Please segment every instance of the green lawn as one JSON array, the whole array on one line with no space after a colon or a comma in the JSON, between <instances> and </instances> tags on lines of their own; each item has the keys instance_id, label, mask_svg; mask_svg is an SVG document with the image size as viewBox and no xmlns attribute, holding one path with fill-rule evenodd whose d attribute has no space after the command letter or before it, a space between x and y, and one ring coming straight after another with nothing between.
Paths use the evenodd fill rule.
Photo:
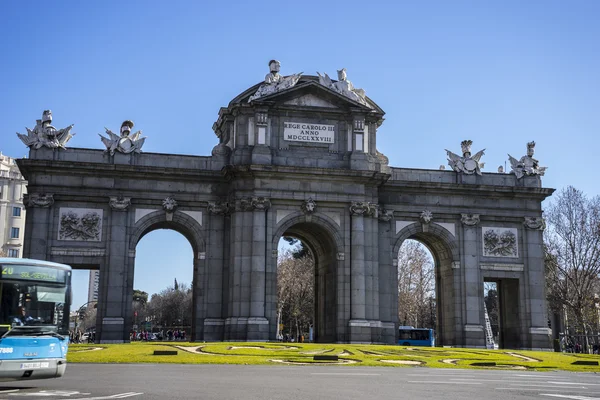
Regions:
<instances>
[{"instance_id":1,"label":"green lawn","mask_svg":"<svg viewBox=\"0 0 600 400\"><path fill-rule=\"evenodd\" d=\"M466 349L458 348L431 348L383 345L371 345L284 343L219 343L158 342L148 343L135 342L130 344L97 345L93 344L76 344L70 345L67 362L76 363L170 363L195 364L312 365L384 366L395 367L417 367L499 369L517 369L541 371L560 370L586 372L600 372L600 365L578 365L573 363L577 361L600 361L600 356L596 355L525 351ZM154 350L177 350L178 354L171 356L161 356L153 355ZM313 360L318 355L338 356L339 361L321 360Z\"/></svg>"}]
</instances>

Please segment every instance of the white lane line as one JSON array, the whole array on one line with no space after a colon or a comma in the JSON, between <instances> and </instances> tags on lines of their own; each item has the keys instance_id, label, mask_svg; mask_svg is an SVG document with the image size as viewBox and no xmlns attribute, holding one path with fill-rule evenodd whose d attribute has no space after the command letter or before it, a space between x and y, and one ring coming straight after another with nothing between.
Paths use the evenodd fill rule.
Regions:
<instances>
[{"instance_id":1,"label":"white lane line","mask_svg":"<svg viewBox=\"0 0 600 400\"><path fill-rule=\"evenodd\" d=\"M545 388L549 390L553 390L555 388L548 388L550 387L546 384L547 385L532 384L512 383L507 383L511 386L515 386L534 387L540 387ZM587 389L587 387L585 386L571 386L568 388L578 388ZM588 385L586 384L579 384L582 385Z\"/></svg>"},{"instance_id":2,"label":"white lane line","mask_svg":"<svg viewBox=\"0 0 600 400\"><path fill-rule=\"evenodd\" d=\"M6 390L0 390L0 394L7 393L12 393L17 392L21 389L8 389Z\"/></svg>"},{"instance_id":3,"label":"white lane line","mask_svg":"<svg viewBox=\"0 0 600 400\"><path fill-rule=\"evenodd\" d=\"M114 394L116 395L106 396L95 397L81 398L76 399L78 400L97 400L114 399L118 399L137 396L143 395L143 393L141 392L126 392L128 393Z\"/></svg>"},{"instance_id":4,"label":"white lane line","mask_svg":"<svg viewBox=\"0 0 600 400\"><path fill-rule=\"evenodd\" d=\"M379 376L382 374L372 373L311 373L311 375L325 375L344 376Z\"/></svg>"},{"instance_id":5,"label":"white lane line","mask_svg":"<svg viewBox=\"0 0 600 400\"><path fill-rule=\"evenodd\" d=\"M515 387L511 388L505 387L497 387L496 390L501 390L524 391L536 391L538 392L542 390L552 391L559 392L563 391L566 392L572 392L576 391L581 390L587 391L588 389L584 387L582 388L573 387L565 388L548 388L544 389L534 388L527 388ZM589 391L586 393L591 394L600 394L600 393L594 392L589 392Z\"/></svg>"},{"instance_id":6,"label":"white lane line","mask_svg":"<svg viewBox=\"0 0 600 400\"><path fill-rule=\"evenodd\" d=\"M412 383L439 384L451 384L470 385L480 385L483 383L479 382L462 382L444 381L408 381L408 383Z\"/></svg>"},{"instance_id":7,"label":"white lane line","mask_svg":"<svg viewBox=\"0 0 600 400\"><path fill-rule=\"evenodd\" d=\"M600 398L596 397L591 397L575 395L571 395L553 394L544 394L540 393L541 396L557 397L562 398L577 400L597 400Z\"/></svg>"},{"instance_id":8,"label":"white lane line","mask_svg":"<svg viewBox=\"0 0 600 400\"><path fill-rule=\"evenodd\" d=\"M547 381L547 383L561 385L583 385L581 384L597 386L600 385L600 383L592 383L574 382L567 382L551 381Z\"/></svg>"}]
</instances>

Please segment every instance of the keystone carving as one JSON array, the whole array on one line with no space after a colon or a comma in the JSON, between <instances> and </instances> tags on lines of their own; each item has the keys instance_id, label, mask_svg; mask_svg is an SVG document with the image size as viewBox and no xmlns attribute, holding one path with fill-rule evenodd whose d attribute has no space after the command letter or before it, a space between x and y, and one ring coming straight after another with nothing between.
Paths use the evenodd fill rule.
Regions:
<instances>
[{"instance_id":1,"label":"keystone carving","mask_svg":"<svg viewBox=\"0 0 600 400\"><path fill-rule=\"evenodd\" d=\"M420 218L421 222L425 224L429 224L433 219L433 215L431 211L427 210L425 210L420 214Z\"/></svg>"},{"instance_id":2,"label":"keystone carving","mask_svg":"<svg viewBox=\"0 0 600 400\"><path fill-rule=\"evenodd\" d=\"M175 211L177 207L177 203L175 199L171 197L166 197L162 202L163 208L166 212L171 213Z\"/></svg>"},{"instance_id":3,"label":"keystone carving","mask_svg":"<svg viewBox=\"0 0 600 400\"><path fill-rule=\"evenodd\" d=\"M126 211L131 204L131 198L127 197L120 196L116 197L110 197L109 204L111 208L112 209L116 211Z\"/></svg>"},{"instance_id":4,"label":"keystone carving","mask_svg":"<svg viewBox=\"0 0 600 400\"><path fill-rule=\"evenodd\" d=\"M316 210L317 205L315 201L311 198L308 198L310 199L304 201L301 206L301 210L306 214L311 214L315 212Z\"/></svg>"},{"instance_id":5,"label":"keystone carving","mask_svg":"<svg viewBox=\"0 0 600 400\"><path fill-rule=\"evenodd\" d=\"M40 207L44 208L49 207L54 203L53 194L41 194L33 193L28 195L27 203L26 203L28 207Z\"/></svg>"},{"instance_id":6,"label":"keystone carving","mask_svg":"<svg viewBox=\"0 0 600 400\"><path fill-rule=\"evenodd\" d=\"M525 217L524 219L524 223L523 223L526 228L533 230L543 230L547 227L546 226L544 218L540 217Z\"/></svg>"},{"instance_id":7,"label":"keystone carving","mask_svg":"<svg viewBox=\"0 0 600 400\"><path fill-rule=\"evenodd\" d=\"M479 224L480 222L480 215L478 214L461 214L461 221L464 225L469 226L475 226Z\"/></svg>"}]
</instances>

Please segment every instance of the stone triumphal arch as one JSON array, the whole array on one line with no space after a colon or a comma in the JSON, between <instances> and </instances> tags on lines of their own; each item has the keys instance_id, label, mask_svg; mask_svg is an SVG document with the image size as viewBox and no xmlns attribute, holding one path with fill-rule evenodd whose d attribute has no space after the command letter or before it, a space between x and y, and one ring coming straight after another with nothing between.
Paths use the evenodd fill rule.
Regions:
<instances>
[{"instance_id":1,"label":"stone triumphal arch","mask_svg":"<svg viewBox=\"0 0 600 400\"><path fill-rule=\"evenodd\" d=\"M518 160L511 157L512 173L481 173L483 151L471 155L471 141L462 141L460 155L447 150L449 170L424 170L390 167L386 156L377 150L377 130L383 121L384 111L346 78L346 70L338 71L337 81L327 76L279 75L279 63L273 60L265 80L249 88L220 110L213 129L218 141L210 156L165 155L141 152L145 138L132 131L133 123L125 120L118 135L108 130L102 139L105 149L70 148L71 128L55 129L49 109L27 135L18 135L30 149L29 158L17 162L28 183L25 256L70 264L77 268L99 269L100 275L97 340L107 343L128 341L132 324L133 274L136 244L146 233L159 228L175 229L189 239L194 255L192 336L193 340L276 340L277 244L281 235L300 237L315 256L315 340L325 342L361 342L396 343L398 318L397 253L403 241L413 237L428 246L435 258L438 344L482 347L486 345L483 281L499 282L504 343L513 348L549 348L549 336L545 301L541 202L553 192L540 186L544 170L533 157L534 142L528 144L528 154Z\"/></svg>"}]
</instances>

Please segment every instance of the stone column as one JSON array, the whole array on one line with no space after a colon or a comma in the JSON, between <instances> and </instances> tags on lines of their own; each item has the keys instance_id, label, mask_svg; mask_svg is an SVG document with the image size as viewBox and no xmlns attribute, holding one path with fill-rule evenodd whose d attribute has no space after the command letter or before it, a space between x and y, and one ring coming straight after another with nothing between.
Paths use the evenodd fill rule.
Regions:
<instances>
[{"instance_id":1,"label":"stone column","mask_svg":"<svg viewBox=\"0 0 600 400\"><path fill-rule=\"evenodd\" d=\"M248 333L247 340L268 340L268 321L265 317L266 267L266 214L271 204L269 199L262 197L254 197L249 199L246 208L252 211L252 241L251 246L252 250L250 284L250 314L248 320Z\"/></svg>"},{"instance_id":2,"label":"stone column","mask_svg":"<svg viewBox=\"0 0 600 400\"><path fill-rule=\"evenodd\" d=\"M393 245L391 240L395 231L393 228L393 212L386 209L381 205L378 211L378 233L376 239L377 243L378 263L376 266L379 270L378 277L378 286L379 290L378 295L379 300L378 304L379 318L382 324L381 337L381 342L392 344L396 343L396 326L398 312L397 308L398 304L396 300L398 288L397 283L397 256L393 257L392 251Z\"/></svg>"},{"instance_id":3,"label":"stone column","mask_svg":"<svg viewBox=\"0 0 600 400\"><path fill-rule=\"evenodd\" d=\"M103 286L104 299L100 299L101 307L101 335L99 339L101 343L120 343L129 341L129 331L132 327L132 305L134 257L129 257L128 251L127 220L127 211L130 205L130 198L116 197L110 197L109 202L111 210L108 221L108 233L106 237L108 254L106 268L100 271L100 279Z\"/></svg>"},{"instance_id":4,"label":"stone column","mask_svg":"<svg viewBox=\"0 0 600 400\"><path fill-rule=\"evenodd\" d=\"M485 347L485 336L482 306L484 300L480 295L482 289L483 283L480 276L479 259L479 250L477 236L480 219L478 214L461 214L461 220L463 227L463 252L464 269L463 273L464 279L465 312L464 321L464 329L465 339L464 344L469 347Z\"/></svg>"},{"instance_id":5,"label":"stone column","mask_svg":"<svg viewBox=\"0 0 600 400\"><path fill-rule=\"evenodd\" d=\"M232 208L231 224L229 241L231 244L229 257L228 300L224 331L224 340L246 340L246 327L247 323L249 296L246 298L249 292L250 278L250 269L249 265L252 248L251 249L252 242L248 232L251 228L251 213L242 208L241 202L237 201L235 207Z\"/></svg>"},{"instance_id":6,"label":"stone column","mask_svg":"<svg viewBox=\"0 0 600 400\"><path fill-rule=\"evenodd\" d=\"M366 286L365 277L365 219L364 215L368 212L368 203L364 202L353 202L350 207L351 229L351 297L350 301L351 305L351 320L349 321L350 335L350 342L370 342L371 338L370 331L370 324L366 319L366 297L365 290Z\"/></svg>"},{"instance_id":7,"label":"stone column","mask_svg":"<svg viewBox=\"0 0 600 400\"><path fill-rule=\"evenodd\" d=\"M24 241L23 258L46 260L50 252L49 245L50 237L49 237L52 227L52 221L51 214L54 202L53 194L45 194L31 193L26 197L25 204L27 208L25 230L28 234L28 240Z\"/></svg>"},{"instance_id":8,"label":"stone column","mask_svg":"<svg viewBox=\"0 0 600 400\"><path fill-rule=\"evenodd\" d=\"M525 237L525 245L527 249L526 267L525 272L528 282L527 286L528 290L526 300L528 304L530 318L528 326L529 331L525 335L530 338L528 346L533 349L547 349L551 348L551 330L547 325L548 315L546 305L545 280L543 245L543 231L545 228L545 222L542 217L524 217Z\"/></svg>"},{"instance_id":9,"label":"stone column","mask_svg":"<svg viewBox=\"0 0 600 400\"><path fill-rule=\"evenodd\" d=\"M208 239L206 255L208 261L206 264L206 270L207 280L206 285L202 285L205 300L205 317L202 322L204 326L202 340L213 341L223 340L223 335L224 321L222 313L223 277L225 251L224 247L227 239L225 235L225 217L230 210L228 203L214 202L209 202L208 207Z\"/></svg>"}]
</instances>

